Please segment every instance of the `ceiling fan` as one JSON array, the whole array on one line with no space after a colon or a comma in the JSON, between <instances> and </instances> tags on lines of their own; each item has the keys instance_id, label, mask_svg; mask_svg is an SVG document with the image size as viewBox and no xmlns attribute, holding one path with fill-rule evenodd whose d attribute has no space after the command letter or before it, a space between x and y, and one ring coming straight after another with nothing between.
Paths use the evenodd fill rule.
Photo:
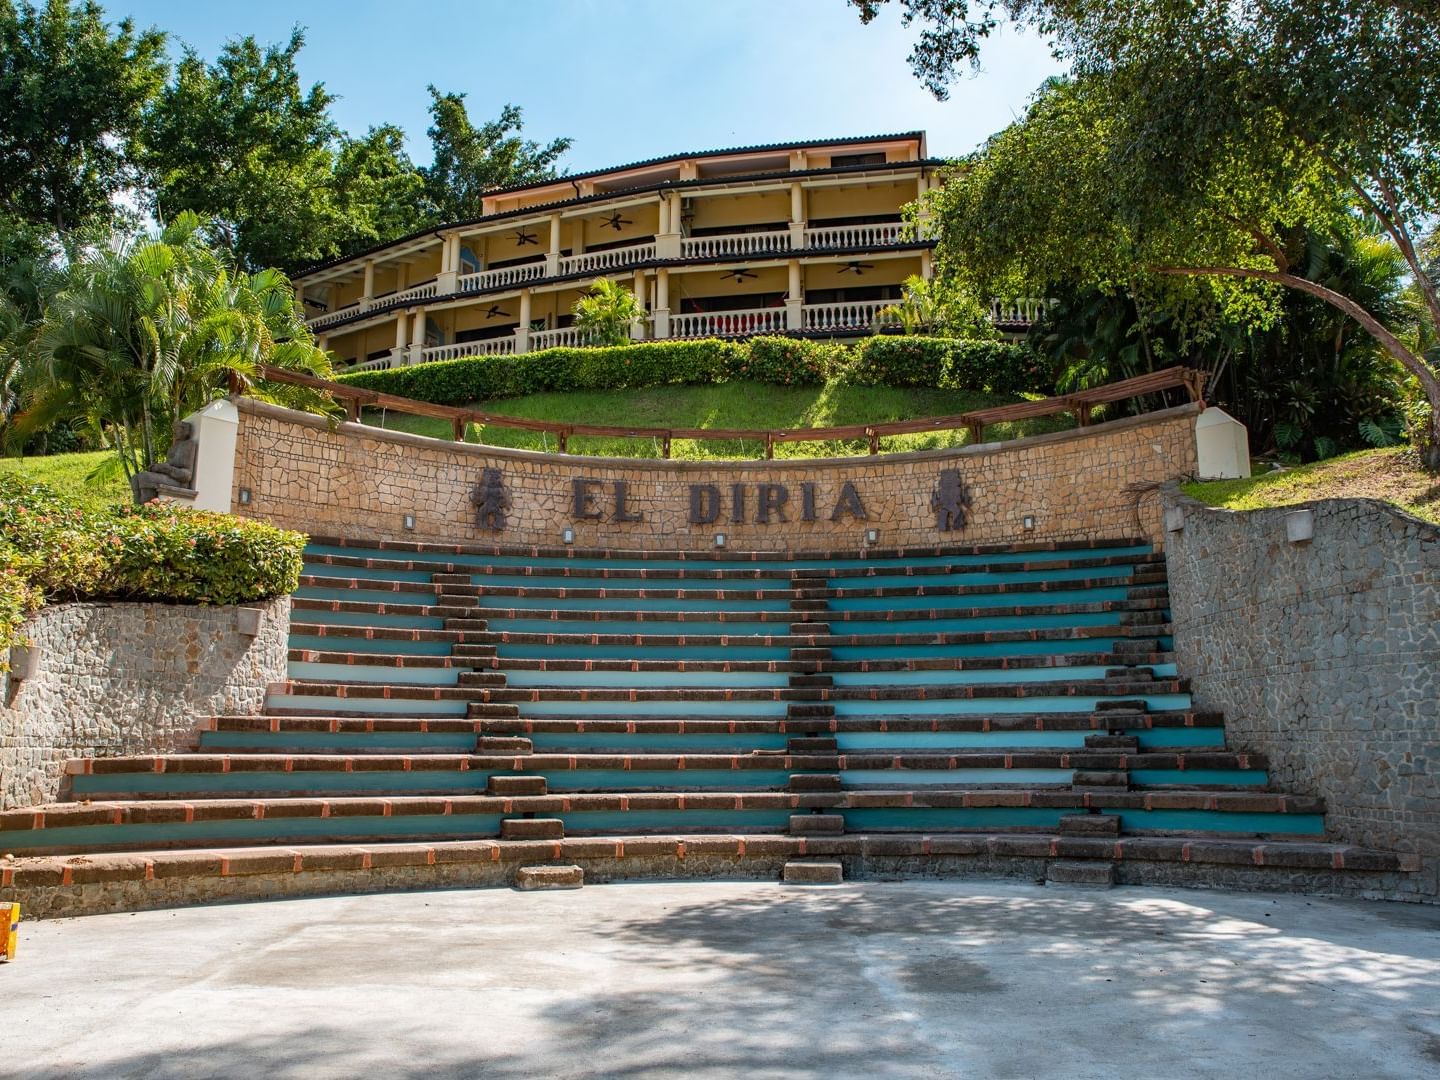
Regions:
<instances>
[{"instance_id":1,"label":"ceiling fan","mask_svg":"<svg viewBox=\"0 0 1440 1080\"><path fill-rule=\"evenodd\" d=\"M510 313L504 310L497 304L491 306L484 315L487 320L499 316L509 317Z\"/></svg>"},{"instance_id":2,"label":"ceiling fan","mask_svg":"<svg viewBox=\"0 0 1440 1080\"><path fill-rule=\"evenodd\" d=\"M602 219L602 226L608 226L617 231L621 231L624 226L634 223L629 219L624 219L619 211L607 217Z\"/></svg>"},{"instance_id":3,"label":"ceiling fan","mask_svg":"<svg viewBox=\"0 0 1440 1080\"><path fill-rule=\"evenodd\" d=\"M745 279L757 277L756 273L743 269L736 269L723 272L721 276L732 277L737 284Z\"/></svg>"},{"instance_id":4,"label":"ceiling fan","mask_svg":"<svg viewBox=\"0 0 1440 1080\"><path fill-rule=\"evenodd\" d=\"M515 238L517 246L524 246L528 244L536 244L538 247L538 234L530 232L522 228L515 230Z\"/></svg>"},{"instance_id":5,"label":"ceiling fan","mask_svg":"<svg viewBox=\"0 0 1440 1080\"><path fill-rule=\"evenodd\" d=\"M840 268L839 273L852 272L856 273L857 277L862 275L865 270L873 269L873 264L857 262L852 261Z\"/></svg>"}]
</instances>

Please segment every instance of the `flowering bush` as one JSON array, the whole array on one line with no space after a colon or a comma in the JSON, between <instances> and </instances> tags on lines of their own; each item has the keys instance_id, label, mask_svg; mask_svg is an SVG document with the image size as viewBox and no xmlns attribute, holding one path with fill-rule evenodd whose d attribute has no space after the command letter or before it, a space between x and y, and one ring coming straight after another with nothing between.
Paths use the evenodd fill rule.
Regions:
<instances>
[{"instance_id":1,"label":"flowering bush","mask_svg":"<svg viewBox=\"0 0 1440 1080\"><path fill-rule=\"evenodd\" d=\"M19 642L19 625L46 600L106 599L207 604L243 603L288 594L298 585L305 536L262 523L220 514L154 504L143 507L84 508L50 488L15 475L0 476L0 651Z\"/></svg>"}]
</instances>

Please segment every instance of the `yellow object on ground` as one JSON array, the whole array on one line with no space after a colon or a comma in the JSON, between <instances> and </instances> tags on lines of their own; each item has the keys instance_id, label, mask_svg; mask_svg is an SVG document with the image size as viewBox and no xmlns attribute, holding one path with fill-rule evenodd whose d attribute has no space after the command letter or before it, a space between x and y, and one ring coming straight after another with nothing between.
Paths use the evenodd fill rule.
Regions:
<instances>
[{"instance_id":1,"label":"yellow object on ground","mask_svg":"<svg viewBox=\"0 0 1440 1080\"><path fill-rule=\"evenodd\" d=\"M17 946L20 917L20 905L16 903L0 904L0 918L4 919L0 926L0 960L8 961L15 957Z\"/></svg>"}]
</instances>

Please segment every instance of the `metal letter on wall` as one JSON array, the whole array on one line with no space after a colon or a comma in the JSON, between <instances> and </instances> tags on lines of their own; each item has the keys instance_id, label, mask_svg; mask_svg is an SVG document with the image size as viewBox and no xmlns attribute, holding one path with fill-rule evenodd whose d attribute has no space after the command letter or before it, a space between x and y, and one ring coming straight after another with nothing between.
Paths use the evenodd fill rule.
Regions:
<instances>
[{"instance_id":1,"label":"metal letter on wall","mask_svg":"<svg viewBox=\"0 0 1440 1080\"><path fill-rule=\"evenodd\" d=\"M482 472L481 481L471 494L471 501L477 510L477 524L482 529L497 532L505 530L508 513L511 507L511 499L504 485L503 474L499 468L485 468Z\"/></svg>"},{"instance_id":2,"label":"metal letter on wall","mask_svg":"<svg viewBox=\"0 0 1440 1080\"><path fill-rule=\"evenodd\" d=\"M936 514L937 529L941 531L958 531L966 525L967 511L971 504L970 494L957 469L945 469L940 472L936 488L931 500L931 505Z\"/></svg>"}]
</instances>

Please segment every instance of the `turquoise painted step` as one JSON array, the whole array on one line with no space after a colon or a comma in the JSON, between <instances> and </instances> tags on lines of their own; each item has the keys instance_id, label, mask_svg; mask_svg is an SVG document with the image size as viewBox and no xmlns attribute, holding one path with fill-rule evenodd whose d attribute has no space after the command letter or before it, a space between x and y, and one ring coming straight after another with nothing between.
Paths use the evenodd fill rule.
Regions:
<instances>
[{"instance_id":1,"label":"turquoise painted step","mask_svg":"<svg viewBox=\"0 0 1440 1080\"><path fill-rule=\"evenodd\" d=\"M501 587L591 589L725 591L787 591L791 588L788 578L725 578L721 579L645 577L639 578L607 576L597 571L594 575L522 575L476 574L471 577L472 584L486 588Z\"/></svg>"},{"instance_id":2,"label":"turquoise painted step","mask_svg":"<svg viewBox=\"0 0 1440 1080\"><path fill-rule=\"evenodd\" d=\"M520 643L502 643L497 646L497 656L502 659L619 659L708 661L713 660L788 660L790 653L789 647L750 646L733 644L700 647L694 646L652 646L627 643L619 645L554 645Z\"/></svg>"},{"instance_id":3,"label":"turquoise painted step","mask_svg":"<svg viewBox=\"0 0 1440 1080\"><path fill-rule=\"evenodd\" d=\"M955 715L1076 712L1088 714L1094 711L1098 702L1114 699L1089 696L1043 696L1014 698L867 700L839 700L834 703L836 714L840 716ZM1191 700L1189 694L1157 694L1153 695L1126 695L1125 700L1144 700L1149 711L1182 711L1190 708Z\"/></svg>"},{"instance_id":4,"label":"turquoise painted step","mask_svg":"<svg viewBox=\"0 0 1440 1080\"><path fill-rule=\"evenodd\" d=\"M422 791L484 793L491 773L484 771L388 771L337 771L190 773L129 773L75 776L71 778L75 795L93 797L101 793L123 797L144 794L216 794L246 792L313 794L348 792L415 792Z\"/></svg>"},{"instance_id":5,"label":"turquoise painted step","mask_svg":"<svg viewBox=\"0 0 1440 1080\"><path fill-rule=\"evenodd\" d=\"M200 734L200 750L207 752L219 752L232 750L253 750L268 753L309 753L367 751L473 752L477 738L473 733L455 732L397 732L387 731L365 732L279 732L207 731Z\"/></svg>"},{"instance_id":6,"label":"turquoise painted step","mask_svg":"<svg viewBox=\"0 0 1440 1080\"><path fill-rule=\"evenodd\" d=\"M391 627L407 629L442 629L445 621L439 617L398 614L381 614L359 611L339 611L324 609L297 609L292 610L291 621L309 624L362 627Z\"/></svg>"},{"instance_id":7,"label":"turquoise painted step","mask_svg":"<svg viewBox=\"0 0 1440 1080\"><path fill-rule=\"evenodd\" d=\"M860 577L836 577L827 579L827 587L836 590L852 590L878 588L914 588L918 587L987 584L1013 584L1046 581L1067 581L1097 578L1121 578L1134 576L1135 564L1113 564L1115 565L1036 570L969 572L960 571L941 575L879 575Z\"/></svg>"},{"instance_id":8,"label":"turquoise painted step","mask_svg":"<svg viewBox=\"0 0 1440 1080\"><path fill-rule=\"evenodd\" d=\"M467 703L463 701L445 701L351 697L343 698L324 696L274 694L267 697L267 707L273 709L304 709L314 714L383 713L389 715L423 717L464 717L467 713Z\"/></svg>"},{"instance_id":9,"label":"turquoise painted step","mask_svg":"<svg viewBox=\"0 0 1440 1080\"><path fill-rule=\"evenodd\" d=\"M841 752L879 749L913 750L1034 748L1083 749L1087 730L1070 731L917 732L839 732L834 734ZM1157 728L1124 731L1126 735L1137 737L1141 749L1169 747L1221 747L1225 746L1223 728Z\"/></svg>"},{"instance_id":10,"label":"turquoise painted step","mask_svg":"<svg viewBox=\"0 0 1440 1080\"><path fill-rule=\"evenodd\" d=\"M627 687L640 689L681 687L726 688L782 688L788 686L788 675L782 672L668 671L554 671L508 670L506 674L509 686L515 688L540 687L577 687L608 688Z\"/></svg>"},{"instance_id":11,"label":"turquoise painted step","mask_svg":"<svg viewBox=\"0 0 1440 1080\"><path fill-rule=\"evenodd\" d=\"M1128 599L1129 586L1086 589L986 594L860 597L836 597L829 600L830 611L868 611L1004 607L1035 607L1068 604L1086 604Z\"/></svg>"},{"instance_id":12,"label":"turquoise painted step","mask_svg":"<svg viewBox=\"0 0 1440 1080\"><path fill-rule=\"evenodd\" d=\"M434 572L427 570L404 570L337 565L306 561L302 573L309 576L348 579L358 579L384 581L398 581L430 584Z\"/></svg>"},{"instance_id":13,"label":"turquoise painted step","mask_svg":"<svg viewBox=\"0 0 1440 1080\"><path fill-rule=\"evenodd\" d=\"M738 560L683 560L656 558L615 557L602 559L515 556L463 555L441 552L406 552L317 544L306 547L310 555L337 555L424 563L431 562L461 566L568 567L578 569L632 568L639 569L788 569L807 568L859 569L885 565L895 560L852 558L846 559ZM1153 550L1149 544L1042 552L999 552L976 555L953 555L903 558L904 564L914 566L954 566L1036 562L1148 554Z\"/></svg>"},{"instance_id":14,"label":"turquoise painted step","mask_svg":"<svg viewBox=\"0 0 1440 1080\"><path fill-rule=\"evenodd\" d=\"M524 618L496 618L488 617L488 628L493 631L519 633L606 635L704 636L757 637L789 634L789 625L784 622L719 622L660 620L655 621L534 619Z\"/></svg>"},{"instance_id":15,"label":"turquoise painted step","mask_svg":"<svg viewBox=\"0 0 1440 1080\"><path fill-rule=\"evenodd\" d=\"M660 771L638 770L554 770L535 769L526 771L527 775L545 775L551 793L599 790L716 789L725 790L782 789L788 784L789 772L781 770L739 769L693 769Z\"/></svg>"},{"instance_id":16,"label":"turquoise painted step","mask_svg":"<svg viewBox=\"0 0 1440 1080\"><path fill-rule=\"evenodd\" d=\"M961 670L938 670L851 672L836 672L833 676L835 686L965 685L1086 681L1104 679L1107 671L1116 665L1038 668L996 668ZM1153 664L1155 675L1176 675L1175 664Z\"/></svg>"},{"instance_id":17,"label":"turquoise painted step","mask_svg":"<svg viewBox=\"0 0 1440 1080\"><path fill-rule=\"evenodd\" d=\"M449 656L452 650L451 642L444 641L425 641L390 638L368 638L357 635L315 635L291 633L288 644L290 648L330 652L357 653L414 656Z\"/></svg>"},{"instance_id":18,"label":"turquoise painted step","mask_svg":"<svg viewBox=\"0 0 1440 1080\"><path fill-rule=\"evenodd\" d=\"M899 634L996 632L1013 630L1034 631L1061 628L1121 625L1123 612L1117 611L1104 611L1060 614L986 615L956 618L952 617L873 620L847 620L832 618L828 621L836 635L886 635Z\"/></svg>"},{"instance_id":19,"label":"turquoise painted step","mask_svg":"<svg viewBox=\"0 0 1440 1080\"><path fill-rule=\"evenodd\" d=\"M458 686L459 675L469 669L453 667L400 666L323 663L290 660L287 667L290 678L305 681L330 681L387 684L404 684L438 686Z\"/></svg>"},{"instance_id":20,"label":"turquoise painted step","mask_svg":"<svg viewBox=\"0 0 1440 1080\"><path fill-rule=\"evenodd\" d=\"M904 829L909 830L944 830L1018 827L1049 828L1058 825L1059 818L1075 811L1040 808L863 808L840 810L849 831ZM1322 815L1230 812L1220 811L1126 811L1117 811L1124 831L1167 831L1205 833L1277 833L1320 836L1324 830Z\"/></svg>"},{"instance_id":21,"label":"turquoise painted step","mask_svg":"<svg viewBox=\"0 0 1440 1080\"><path fill-rule=\"evenodd\" d=\"M688 716L693 717L776 718L786 716L787 704L782 701L704 701L659 700L642 702L626 701L518 702L521 717L563 716L650 717Z\"/></svg>"},{"instance_id":22,"label":"turquoise painted step","mask_svg":"<svg viewBox=\"0 0 1440 1080\"><path fill-rule=\"evenodd\" d=\"M399 604L421 606L431 606L441 602L434 591L400 591L380 589L329 587L302 585L292 594L299 599L333 600L388 604Z\"/></svg>"},{"instance_id":23,"label":"turquoise painted step","mask_svg":"<svg viewBox=\"0 0 1440 1080\"><path fill-rule=\"evenodd\" d=\"M592 611L721 612L777 612L791 610L789 597L762 600L669 598L602 598L570 597L564 598L500 595L480 596L481 609L506 608L521 610Z\"/></svg>"},{"instance_id":24,"label":"turquoise painted step","mask_svg":"<svg viewBox=\"0 0 1440 1080\"><path fill-rule=\"evenodd\" d=\"M1131 782L1138 786L1265 786L1268 782L1268 774L1263 770L1190 769L1180 770L1140 769L1130 771Z\"/></svg>"},{"instance_id":25,"label":"turquoise painted step","mask_svg":"<svg viewBox=\"0 0 1440 1080\"><path fill-rule=\"evenodd\" d=\"M922 645L918 644L894 645L832 646L832 657L838 661L852 661L954 657L992 657L1097 653L1111 653L1118 638L1057 638L1057 639Z\"/></svg>"}]
</instances>

